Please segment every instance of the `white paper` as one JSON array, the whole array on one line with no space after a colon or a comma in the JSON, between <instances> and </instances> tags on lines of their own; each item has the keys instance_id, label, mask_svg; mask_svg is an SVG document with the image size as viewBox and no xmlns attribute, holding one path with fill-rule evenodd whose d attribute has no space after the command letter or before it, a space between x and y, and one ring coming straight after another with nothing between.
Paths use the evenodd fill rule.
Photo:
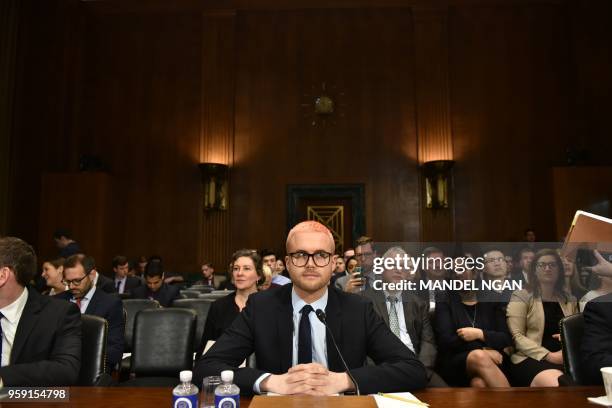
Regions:
<instances>
[{"instance_id":1,"label":"white paper","mask_svg":"<svg viewBox=\"0 0 612 408\"><path fill-rule=\"evenodd\" d=\"M595 397L587 397L588 401L593 403L605 406L612 406L612 401L611 401L604 395L605 396Z\"/></svg>"},{"instance_id":2,"label":"white paper","mask_svg":"<svg viewBox=\"0 0 612 408\"><path fill-rule=\"evenodd\" d=\"M380 395L372 394L375 400L378 408L399 408L416 407L421 406L417 404L413 404L391 398L385 397ZM412 393L408 392L400 392L396 393L387 393L387 394L403 398L408 400L419 401Z\"/></svg>"}]
</instances>

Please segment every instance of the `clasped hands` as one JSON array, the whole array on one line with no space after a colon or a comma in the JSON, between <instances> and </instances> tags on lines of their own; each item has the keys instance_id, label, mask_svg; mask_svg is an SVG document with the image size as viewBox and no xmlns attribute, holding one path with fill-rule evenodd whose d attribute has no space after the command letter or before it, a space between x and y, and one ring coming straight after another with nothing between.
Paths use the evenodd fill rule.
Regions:
<instances>
[{"instance_id":1,"label":"clasped hands","mask_svg":"<svg viewBox=\"0 0 612 408\"><path fill-rule=\"evenodd\" d=\"M264 380L260 385L260 391L271 392L287 395L297 394L322 396L335 394L355 389L354 385L346 373L338 373L330 371L319 363L310 363L308 364L301 364L290 368L287 373L280 375L271 375Z\"/></svg>"}]
</instances>

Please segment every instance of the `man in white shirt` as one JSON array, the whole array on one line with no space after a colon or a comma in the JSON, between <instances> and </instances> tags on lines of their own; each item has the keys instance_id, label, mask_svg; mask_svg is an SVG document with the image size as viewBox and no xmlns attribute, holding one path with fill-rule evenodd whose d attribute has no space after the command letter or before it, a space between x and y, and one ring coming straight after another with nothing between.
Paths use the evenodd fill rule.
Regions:
<instances>
[{"instance_id":1,"label":"man in white shirt","mask_svg":"<svg viewBox=\"0 0 612 408\"><path fill-rule=\"evenodd\" d=\"M0 378L0 386L66 386L76 384L80 367L81 355L81 324L80 315L74 305L49 296L43 296L26 286L36 274L36 256L32 247L20 239L12 237L2 237L0 241L0 353L1 357Z\"/></svg>"}]
</instances>

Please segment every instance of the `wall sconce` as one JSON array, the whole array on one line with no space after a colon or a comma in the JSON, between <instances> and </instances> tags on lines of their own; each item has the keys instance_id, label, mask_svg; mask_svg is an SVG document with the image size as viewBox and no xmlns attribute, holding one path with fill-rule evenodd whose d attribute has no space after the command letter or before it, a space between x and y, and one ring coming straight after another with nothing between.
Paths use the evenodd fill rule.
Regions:
<instances>
[{"instance_id":1,"label":"wall sconce","mask_svg":"<svg viewBox=\"0 0 612 408\"><path fill-rule=\"evenodd\" d=\"M214 210L226 210L228 206L229 167L227 165L215 163L200 163L199 168L201 172L204 191L204 201L203 206L205 211Z\"/></svg>"},{"instance_id":2,"label":"wall sconce","mask_svg":"<svg viewBox=\"0 0 612 408\"><path fill-rule=\"evenodd\" d=\"M449 182L451 175L450 171L454 165L454 161L450 160L436 160L423 163L423 171L425 179L426 208L435 209L443 209L449 207Z\"/></svg>"}]
</instances>

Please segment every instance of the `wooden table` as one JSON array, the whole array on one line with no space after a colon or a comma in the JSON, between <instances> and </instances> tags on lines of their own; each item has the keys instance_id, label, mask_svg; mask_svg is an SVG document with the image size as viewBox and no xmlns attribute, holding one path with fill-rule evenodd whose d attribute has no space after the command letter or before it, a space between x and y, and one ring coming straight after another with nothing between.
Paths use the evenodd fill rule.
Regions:
<instances>
[{"instance_id":1,"label":"wooden table","mask_svg":"<svg viewBox=\"0 0 612 408\"><path fill-rule=\"evenodd\" d=\"M495 406L495 408L531 408L598 407L586 401L586 397L605 395L604 387L563 387L543 389L523 388L495 389L450 388L429 389L413 393L420 399L430 404L431 408L459 408L466 407L487 408ZM171 388L133 388L113 387L109 388L91 387L71 387L70 392L70 401L61 403L44 402L28 403L10 403L5 400L0 402L0 407L33 407L37 408L58 407L112 408L121 406L135 408L171 407ZM252 399L248 398L241 398L241 408L377 408L373 398L349 396L343 397L288 397L284 396L270 397L257 396ZM410 408L418 408L417 405L405 405Z\"/></svg>"}]
</instances>

